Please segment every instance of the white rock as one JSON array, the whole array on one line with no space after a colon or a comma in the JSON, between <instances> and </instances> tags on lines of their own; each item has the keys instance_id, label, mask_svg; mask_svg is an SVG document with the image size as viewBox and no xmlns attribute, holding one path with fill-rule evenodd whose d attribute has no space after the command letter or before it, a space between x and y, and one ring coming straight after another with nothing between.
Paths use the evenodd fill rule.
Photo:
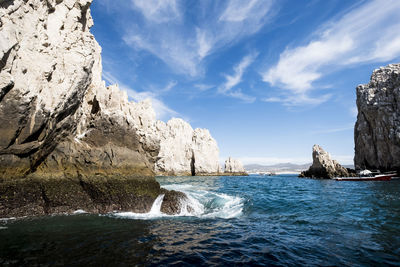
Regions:
<instances>
[{"instance_id":1,"label":"white rock","mask_svg":"<svg viewBox=\"0 0 400 267\"><path fill-rule=\"evenodd\" d=\"M243 165L240 161L240 160L229 157L225 162L225 173L246 173L245 169L244 169Z\"/></svg>"}]
</instances>

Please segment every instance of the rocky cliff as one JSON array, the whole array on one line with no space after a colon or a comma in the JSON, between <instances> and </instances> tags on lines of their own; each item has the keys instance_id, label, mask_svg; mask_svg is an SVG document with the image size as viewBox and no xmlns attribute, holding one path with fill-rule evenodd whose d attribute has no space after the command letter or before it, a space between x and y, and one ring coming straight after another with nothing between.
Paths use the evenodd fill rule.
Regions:
<instances>
[{"instance_id":1,"label":"rocky cliff","mask_svg":"<svg viewBox=\"0 0 400 267\"><path fill-rule=\"evenodd\" d=\"M244 168L242 162L241 164L240 160L234 159L230 157L225 161L224 174L227 175L246 176L248 175Z\"/></svg>"},{"instance_id":2,"label":"rocky cliff","mask_svg":"<svg viewBox=\"0 0 400 267\"><path fill-rule=\"evenodd\" d=\"M219 162L219 150L216 142L211 136L208 130L204 129L197 129L193 130L189 124L181 119L172 119L166 123L157 122L157 131L160 141L160 151L155 166L156 173L159 175L216 175L221 172Z\"/></svg>"},{"instance_id":3,"label":"rocky cliff","mask_svg":"<svg viewBox=\"0 0 400 267\"><path fill-rule=\"evenodd\" d=\"M355 156L354 160L356 169L365 169L385 171L389 171L400 170L400 64L392 64L374 71L368 84L358 86L356 90L357 92L357 102L358 114L354 132L355 144Z\"/></svg>"},{"instance_id":4,"label":"rocky cliff","mask_svg":"<svg viewBox=\"0 0 400 267\"><path fill-rule=\"evenodd\" d=\"M325 151L318 145L314 145L312 153L313 162L309 169L300 173L299 177L303 177L325 179L330 179L336 177L343 177L354 176L355 173L341 166L336 160L332 160L330 154Z\"/></svg>"},{"instance_id":5,"label":"rocky cliff","mask_svg":"<svg viewBox=\"0 0 400 267\"><path fill-rule=\"evenodd\" d=\"M166 193L154 179L154 168L160 149L160 138L156 130L155 115L148 101L137 103L129 102L127 95L115 86L106 87L101 78L101 49L89 31L93 23L90 13L91 0L16 0L12 1L0 1L0 193L0 217L69 212L80 208L90 212L108 212L116 210L128 210L136 212L148 212L158 194L166 194L170 200L164 210L179 213L181 193Z\"/></svg>"}]
</instances>

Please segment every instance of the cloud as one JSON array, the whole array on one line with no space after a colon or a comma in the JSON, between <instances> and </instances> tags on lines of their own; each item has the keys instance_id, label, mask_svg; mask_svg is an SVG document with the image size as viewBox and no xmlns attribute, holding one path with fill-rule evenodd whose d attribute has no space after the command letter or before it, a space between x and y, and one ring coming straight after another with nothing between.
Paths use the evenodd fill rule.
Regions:
<instances>
[{"instance_id":1,"label":"cloud","mask_svg":"<svg viewBox=\"0 0 400 267\"><path fill-rule=\"evenodd\" d=\"M255 101L255 97L248 96L242 93L241 89L234 91L232 89L242 82L242 78L244 73L249 66L253 63L258 54L256 53L252 53L250 54L245 56L240 62L240 63L235 66L234 67L234 73L231 75L225 75L225 80L226 80L223 84L218 87L218 93L238 98L250 103Z\"/></svg>"},{"instance_id":2,"label":"cloud","mask_svg":"<svg viewBox=\"0 0 400 267\"><path fill-rule=\"evenodd\" d=\"M129 97L135 101L138 102L142 101L146 99L150 99L154 110L158 119L163 120L169 119L171 117L178 116L179 113L170 108L159 99L157 93L148 91L140 92L135 91L130 87L121 82L113 75L109 72L103 70L102 75L103 79L109 84L117 84L121 90L126 91ZM164 89L171 88L177 84L173 82L167 85Z\"/></svg>"},{"instance_id":3,"label":"cloud","mask_svg":"<svg viewBox=\"0 0 400 267\"><path fill-rule=\"evenodd\" d=\"M286 94L286 98L302 96L307 104L307 96L314 87L313 83L333 71L346 67L369 62L381 62L395 59L400 56L400 1L394 0L374 0L353 9L338 19L328 22L311 35L310 41L305 45L285 49L280 55L279 61L261 74L264 81L274 86L280 87ZM292 102L288 99L282 102Z\"/></svg>"},{"instance_id":4,"label":"cloud","mask_svg":"<svg viewBox=\"0 0 400 267\"><path fill-rule=\"evenodd\" d=\"M146 19L156 23L162 23L174 20L180 19L181 15L178 9L178 4L176 0L132 0L133 6L143 14Z\"/></svg>"},{"instance_id":5,"label":"cloud","mask_svg":"<svg viewBox=\"0 0 400 267\"><path fill-rule=\"evenodd\" d=\"M139 12L143 16L143 21L137 19L137 16L124 16L125 21L120 24L125 25L123 41L137 51L146 51L157 57L167 64L173 72L194 77L204 75L204 66L203 62L206 57L222 48L233 45L244 38L257 32L271 19L274 4L273 0L259 0L243 1L231 0L223 2L205 1L198 1L186 6L182 4L177 0L159 1L133 0L133 8L130 12Z\"/></svg>"},{"instance_id":6,"label":"cloud","mask_svg":"<svg viewBox=\"0 0 400 267\"><path fill-rule=\"evenodd\" d=\"M252 0L248 1L236 0L229 1L225 10L219 18L220 21L235 22L242 22L248 20L253 20L251 19L259 20L259 18L265 15L265 14L271 6L273 2L271 1L266 1ZM254 26L261 26L259 22Z\"/></svg>"},{"instance_id":7,"label":"cloud","mask_svg":"<svg viewBox=\"0 0 400 267\"><path fill-rule=\"evenodd\" d=\"M286 92L282 94L285 96L277 97L273 97L263 98L262 101L270 103L281 103L286 106L290 106L288 107L295 106L304 105L315 106L319 105L329 100L332 96L331 94L327 94L316 97L312 97L308 95L303 93L295 94L290 94Z\"/></svg>"},{"instance_id":8,"label":"cloud","mask_svg":"<svg viewBox=\"0 0 400 267\"><path fill-rule=\"evenodd\" d=\"M205 84L196 84L193 86L201 91L206 91L215 87L215 85Z\"/></svg>"}]
</instances>

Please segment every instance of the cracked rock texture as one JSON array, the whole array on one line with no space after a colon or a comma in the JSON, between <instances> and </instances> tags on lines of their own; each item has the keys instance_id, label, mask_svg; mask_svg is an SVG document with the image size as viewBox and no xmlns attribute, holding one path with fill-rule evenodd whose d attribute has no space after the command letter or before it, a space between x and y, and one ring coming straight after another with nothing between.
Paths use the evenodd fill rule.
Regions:
<instances>
[{"instance_id":1,"label":"cracked rock texture","mask_svg":"<svg viewBox=\"0 0 400 267\"><path fill-rule=\"evenodd\" d=\"M329 153L324 150L318 145L314 145L312 154L313 162L308 171L303 171L300 175L300 177L304 177L326 179L331 179L335 177L343 177L354 176L353 172L341 166L337 161L332 159Z\"/></svg>"},{"instance_id":2,"label":"cracked rock texture","mask_svg":"<svg viewBox=\"0 0 400 267\"><path fill-rule=\"evenodd\" d=\"M364 169L386 171L400 171L400 64L392 64L374 71L368 84L360 85L356 88L358 114L354 132L355 144L355 156L354 160L356 169Z\"/></svg>"},{"instance_id":3,"label":"cracked rock texture","mask_svg":"<svg viewBox=\"0 0 400 267\"><path fill-rule=\"evenodd\" d=\"M245 170L240 160L229 157L225 162L225 167L224 174L227 175L235 175L237 176L248 175Z\"/></svg>"},{"instance_id":4,"label":"cracked rock texture","mask_svg":"<svg viewBox=\"0 0 400 267\"><path fill-rule=\"evenodd\" d=\"M160 141L160 151L155 166L155 170L158 175L217 175L222 172L219 163L219 150L216 142L211 136L208 130L204 129L197 129L193 130L189 124L181 119L174 118L166 123L158 121L156 133Z\"/></svg>"},{"instance_id":5,"label":"cracked rock texture","mask_svg":"<svg viewBox=\"0 0 400 267\"><path fill-rule=\"evenodd\" d=\"M116 210L128 210L136 212L147 212L158 195L164 192L154 178L154 167L157 161L171 155L166 152L169 147L160 147L161 141L176 137L160 131L167 130L168 126L156 120L154 111L149 100L138 103L129 102L127 94L114 86L106 87L101 78L101 49L89 30L93 23L90 13L91 0L1 0L0 5L0 203L0 217L31 215L66 212L83 209L89 212L108 212ZM189 157L200 164L202 159L196 157L211 145L218 149L215 142L208 133L201 130L192 131ZM200 172L213 169L206 164L202 166L194 164L194 170ZM172 197L169 206L173 206L177 197ZM187 147L182 145L175 153L185 153L179 149ZM191 160L187 170L192 171ZM176 142L188 143L178 138ZM216 155L211 155L212 161Z\"/></svg>"}]
</instances>

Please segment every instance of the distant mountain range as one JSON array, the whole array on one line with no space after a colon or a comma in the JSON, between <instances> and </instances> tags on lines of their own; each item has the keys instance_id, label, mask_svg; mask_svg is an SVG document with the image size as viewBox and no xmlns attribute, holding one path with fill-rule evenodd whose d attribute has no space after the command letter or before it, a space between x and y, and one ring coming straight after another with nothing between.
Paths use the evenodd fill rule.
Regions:
<instances>
[{"instance_id":1,"label":"distant mountain range","mask_svg":"<svg viewBox=\"0 0 400 267\"><path fill-rule=\"evenodd\" d=\"M244 166L245 170L249 173L286 173L284 172L291 173L300 173L300 172L308 169L311 165L311 163L303 164L284 163L280 163L278 164L270 165L252 164L248 164ZM352 165L342 165L343 167L348 168L354 168L354 166Z\"/></svg>"}]
</instances>

